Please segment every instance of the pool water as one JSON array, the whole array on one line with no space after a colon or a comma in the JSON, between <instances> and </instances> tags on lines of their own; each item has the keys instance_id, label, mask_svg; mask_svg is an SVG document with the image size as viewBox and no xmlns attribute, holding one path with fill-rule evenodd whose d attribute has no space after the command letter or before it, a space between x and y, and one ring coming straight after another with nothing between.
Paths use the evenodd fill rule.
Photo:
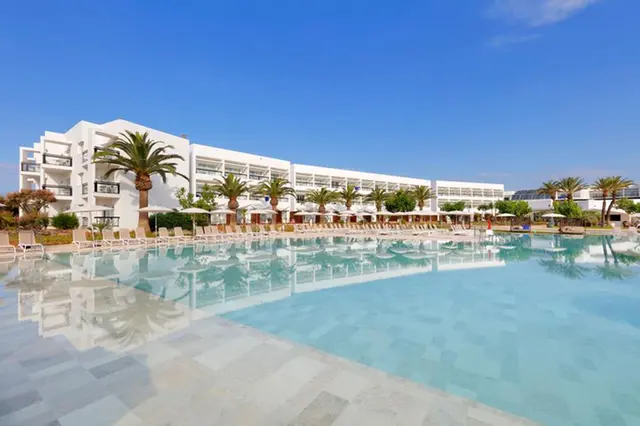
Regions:
<instances>
[{"instance_id":1,"label":"pool water","mask_svg":"<svg viewBox=\"0 0 640 426\"><path fill-rule=\"evenodd\" d=\"M33 267L5 279L34 280L58 268L60 280L111 280L208 314L214 314L418 382L550 425L640 425L640 241L630 238L594 237L524 236L501 236L479 243L410 242L336 238L288 239L217 245L154 248L150 250L53 255L38 268Z\"/></svg>"}]
</instances>

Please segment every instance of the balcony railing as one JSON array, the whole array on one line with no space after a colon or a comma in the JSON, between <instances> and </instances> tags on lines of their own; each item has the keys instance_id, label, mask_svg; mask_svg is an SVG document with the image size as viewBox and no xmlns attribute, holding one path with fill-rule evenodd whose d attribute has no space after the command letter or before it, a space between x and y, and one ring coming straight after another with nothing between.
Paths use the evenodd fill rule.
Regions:
<instances>
[{"instance_id":1,"label":"balcony railing","mask_svg":"<svg viewBox=\"0 0 640 426\"><path fill-rule=\"evenodd\" d=\"M120 194L120 184L118 183L102 181L94 181L94 193L111 194Z\"/></svg>"},{"instance_id":2,"label":"balcony railing","mask_svg":"<svg viewBox=\"0 0 640 426\"><path fill-rule=\"evenodd\" d=\"M94 225L100 224L104 224L108 226L109 227L119 227L119 221L120 217L116 216L101 216L97 217L94 217L93 220Z\"/></svg>"},{"instance_id":3,"label":"balcony railing","mask_svg":"<svg viewBox=\"0 0 640 426\"><path fill-rule=\"evenodd\" d=\"M48 185L46 184L41 187L44 189L50 191L55 195L60 196L72 196L72 187L67 185Z\"/></svg>"},{"instance_id":4,"label":"balcony railing","mask_svg":"<svg viewBox=\"0 0 640 426\"><path fill-rule=\"evenodd\" d=\"M72 167L72 158L68 156L65 156L53 154L47 154L43 154L43 163L46 164L59 166Z\"/></svg>"},{"instance_id":5,"label":"balcony railing","mask_svg":"<svg viewBox=\"0 0 640 426\"><path fill-rule=\"evenodd\" d=\"M38 173L40 172L40 164L39 164L32 162L22 162L21 165L21 171L25 172L29 172Z\"/></svg>"},{"instance_id":6,"label":"balcony railing","mask_svg":"<svg viewBox=\"0 0 640 426\"><path fill-rule=\"evenodd\" d=\"M220 171L213 169L208 168L196 167L195 171L197 175L198 174L218 175L221 175L222 173Z\"/></svg>"},{"instance_id":7,"label":"balcony railing","mask_svg":"<svg viewBox=\"0 0 640 426\"><path fill-rule=\"evenodd\" d=\"M258 181L267 179L267 177L266 175L250 173L249 175L249 179L252 180L258 180Z\"/></svg>"}]
</instances>

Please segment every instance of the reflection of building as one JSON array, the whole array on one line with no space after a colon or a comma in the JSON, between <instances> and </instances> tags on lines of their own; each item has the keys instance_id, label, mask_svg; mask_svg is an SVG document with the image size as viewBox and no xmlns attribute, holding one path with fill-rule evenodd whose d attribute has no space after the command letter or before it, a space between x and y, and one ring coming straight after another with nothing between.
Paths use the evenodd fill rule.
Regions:
<instances>
[{"instance_id":1,"label":"reflection of building","mask_svg":"<svg viewBox=\"0 0 640 426\"><path fill-rule=\"evenodd\" d=\"M150 294L134 288L116 285L113 281L101 279L83 279L71 281L68 276L78 273L79 267L63 268L54 262L47 262L34 274L33 265L29 265L16 279L14 287L18 289L18 320L37 322L39 335L43 337L64 336L79 350L86 350L98 346L114 351L121 351L158 338L170 332L188 326L191 317L184 306L154 297ZM75 269L61 275L63 269Z\"/></svg>"},{"instance_id":2,"label":"reflection of building","mask_svg":"<svg viewBox=\"0 0 640 426\"><path fill-rule=\"evenodd\" d=\"M502 199L504 186L499 184L439 181L298 164L284 160L192 143L184 137L176 136L119 119L101 124L82 121L64 133L46 131L31 147L20 147L19 188L48 189L55 193L58 201L48 207L51 216L70 208L87 205L104 206L104 210L94 215L94 222L106 222L116 227L121 226L131 228L138 222L134 208L138 205L137 194L131 174L106 177L107 166L93 164L91 159L96 149L107 144L126 130L150 133L151 139L163 141L173 146L173 153L181 155L186 161L178 161L177 171L190 177L189 181L169 175L165 185L157 175L153 180L153 189L149 192L150 204L177 208L174 192L183 186L198 195L205 184L216 182L218 178L232 174L254 185L258 182L278 177L288 180L298 193L298 197L290 197L281 201L280 209L292 211L300 208L306 194L313 189L326 188L336 191L353 184L364 196L377 186L390 191L402 189L409 190L419 185L432 187L436 201L427 201L426 209L437 210L446 202L465 201L470 208ZM262 205L268 200L256 195L247 195L239 199L242 208L252 205ZM355 205L361 205L363 200L358 200Z\"/></svg>"}]
</instances>

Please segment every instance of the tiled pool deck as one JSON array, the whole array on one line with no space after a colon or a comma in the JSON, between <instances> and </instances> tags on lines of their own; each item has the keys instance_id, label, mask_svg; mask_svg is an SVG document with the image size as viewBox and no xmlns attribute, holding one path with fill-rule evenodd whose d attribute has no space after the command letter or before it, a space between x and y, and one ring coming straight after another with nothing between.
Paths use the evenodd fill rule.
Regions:
<instances>
[{"instance_id":1,"label":"tiled pool deck","mask_svg":"<svg viewBox=\"0 0 640 426\"><path fill-rule=\"evenodd\" d=\"M414 383L338 357L280 339L252 328L234 323L157 298L132 288L118 289L117 295L123 300L139 298L136 314L101 328L102 333L92 333L92 327L122 307L108 297L98 296L81 303L91 304L94 314L75 321L64 318L56 328L54 319L43 331L44 318L25 322L24 312L16 312L27 293L13 289L4 291L4 305L0 307L0 425L210 425L259 426L284 425L343 426L408 425L423 426L442 425L471 426L530 425L534 423L474 402ZM53 318L60 314L53 302L48 315ZM105 281L93 282L87 286L116 285ZM155 319L153 326L142 320L147 314ZM163 326L157 319L164 316ZM82 298L79 292L71 297Z\"/></svg>"}]
</instances>

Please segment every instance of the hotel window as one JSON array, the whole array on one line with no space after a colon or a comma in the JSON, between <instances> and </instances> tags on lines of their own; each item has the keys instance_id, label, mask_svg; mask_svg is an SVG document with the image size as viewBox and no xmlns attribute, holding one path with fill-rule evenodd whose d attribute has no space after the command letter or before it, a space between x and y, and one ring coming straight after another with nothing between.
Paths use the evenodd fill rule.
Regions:
<instances>
[{"instance_id":1,"label":"hotel window","mask_svg":"<svg viewBox=\"0 0 640 426\"><path fill-rule=\"evenodd\" d=\"M473 196L476 197L481 197L483 196L483 192L482 189L473 189Z\"/></svg>"},{"instance_id":2,"label":"hotel window","mask_svg":"<svg viewBox=\"0 0 640 426\"><path fill-rule=\"evenodd\" d=\"M439 187L437 190L437 195L440 196L449 196L449 188L447 187Z\"/></svg>"},{"instance_id":3,"label":"hotel window","mask_svg":"<svg viewBox=\"0 0 640 426\"><path fill-rule=\"evenodd\" d=\"M459 196L461 195L460 190L460 188L450 188L449 191L449 195L452 196Z\"/></svg>"},{"instance_id":4,"label":"hotel window","mask_svg":"<svg viewBox=\"0 0 640 426\"><path fill-rule=\"evenodd\" d=\"M464 197L471 197L472 195L472 190L469 188L462 188L461 191L461 196Z\"/></svg>"},{"instance_id":5,"label":"hotel window","mask_svg":"<svg viewBox=\"0 0 640 426\"><path fill-rule=\"evenodd\" d=\"M493 197L493 190L489 189L484 189L483 192L483 196L486 197Z\"/></svg>"},{"instance_id":6,"label":"hotel window","mask_svg":"<svg viewBox=\"0 0 640 426\"><path fill-rule=\"evenodd\" d=\"M305 195L303 194L297 194L296 197L296 201L299 203L304 203L305 201Z\"/></svg>"},{"instance_id":7,"label":"hotel window","mask_svg":"<svg viewBox=\"0 0 640 426\"><path fill-rule=\"evenodd\" d=\"M504 196L504 192L501 190L494 190L494 197L502 199Z\"/></svg>"}]
</instances>

